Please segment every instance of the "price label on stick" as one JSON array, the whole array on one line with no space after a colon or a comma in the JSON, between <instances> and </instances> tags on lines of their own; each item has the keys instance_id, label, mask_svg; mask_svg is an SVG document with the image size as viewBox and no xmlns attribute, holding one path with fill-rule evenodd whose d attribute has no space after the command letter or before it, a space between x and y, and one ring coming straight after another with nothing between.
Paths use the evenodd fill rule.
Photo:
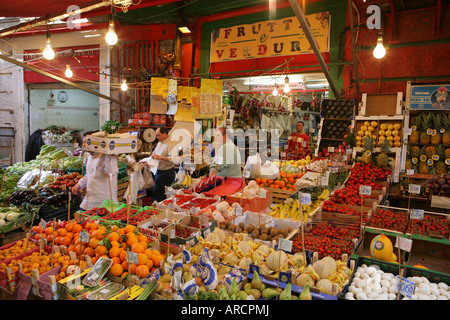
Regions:
<instances>
[{"instance_id":1,"label":"price label on stick","mask_svg":"<svg viewBox=\"0 0 450 320\"><path fill-rule=\"evenodd\" d=\"M413 295L415 287L415 283L414 282L402 277L401 280L400 294L411 299ZM396 275L397 280L397 284L396 285L398 291L399 287L400 281L400 276Z\"/></svg>"},{"instance_id":2,"label":"price label on stick","mask_svg":"<svg viewBox=\"0 0 450 320\"><path fill-rule=\"evenodd\" d=\"M402 250L409 252L411 251L412 244L412 240L410 239L408 239L398 236L397 235L396 240L395 247L399 248Z\"/></svg>"},{"instance_id":3,"label":"price label on stick","mask_svg":"<svg viewBox=\"0 0 450 320\"><path fill-rule=\"evenodd\" d=\"M329 173L328 171L324 174L326 175L321 176L321 186L328 186L329 182Z\"/></svg>"},{"instance_id":4,"label":"price label on stick","mask_svg":"<svg viewBox=\"0 0 450 320\"><path fill-rule=\"evenodd\" d=\"M45 220L41 218L40 223L40 225L41 229L45 229L46 227L46 221Z\"/></svg>"},{"instance_id":5,"label":"price label on stick","mask_svg":"<svg viewBox=\"0 0 450 320\"><path fill-rule=\"evenodd\" d=\"M138 262L138 254L134 252L128 251L127 250L126 260L127 258L127 263L130 264L136 264L137 266Z\"/></svg>"},{"instance_id":6,"label":"price label on stick","mask_svg":"<svg viewBox=\"0 0 450 320\"><path fill-rule=\"evenodd\" d=\"M278 247L279 249L284 251L291 252L292 250L293 242L290 240L285 239L281 238L279 240Z\"/></svg>"},{"instance_id":7,"label":"price label on stick","mask_svg":"<svg viewBox=\"0 0 450 320\"><path fill-rule=\"evenodd\" d=\"M259 192L259 198L266 198L266 190L264 189L260 189Z\"/></svg>"},{"instance_id":8,"label":"price label on stick","mask_svg":"<svg viewBox=\"0 0 450 320\"><path fill-rule=\"evenodd\" d=\"M411 219L415 219L422 220L424 217L424 210L420 209L411 209L410 212L410 217Z\"/></svg>"},{"instance_id":9,"label":"price label on stick","mask_svg":"<svg viewBox=\"0 0 450 320\"><path fill-rule=\"evenodd\" d=\"M360 195L365 195L370 196L371 194L371 186L366 186L360 185L360 189L359 191Z\"/></svg>"},{"instance_id":10,"label":"price label on stick","mask_svg":"<svg viewBox=\"0 0 450 320\"><path fill-rule=\"evenodd\" d=\"M175 229L170 229L169 231L169 235L171 239L175 239L176 235Z\"/></svg>"},{"instance_id":11,"label":"price label on stick","mask_svg":"<svg viewBox=\"0 0 450 320\"><path fill-rule=\"evenodd\" d=\"M421 186L419 185L413 184L409 184L409 193L417 194L421 194L420 193Z\"/></svg>"},{"instance_id":12,"label":"price label on stick","mask_svg":"<svg viewBox=\"0 0 450 320\"><path fill-rule=\"evenodd\" d=\"M84 231L80 232L80 239L82 243L88 243L89 241L89 233L87 231Z\"/></svg>"},{"instance_id":13,"label":"price label on stick","mask_svg":"<svg viewBox=\"0 0 450 320\"><path fill-rule=\"evenodd\" d=\"M414 175L414 169L407 169L407 175Z\"/></svg>"},{"instance_id":14,"label":"price label on stick","mask_svg":"<svg viewBox=\"0 0 450 320\"><path fill-rule=\"evenodd\" d=\"M236 207L235 205L235 215L237 216L241 216L243 213L243 209L242 207L237 205Z\"/></svg>"},{"instance_id":15,"label":"price label on stick","mask_svg":"<svg viewBox=\"0 0 450 320\"><path fill-rule=\"evenodd\" d=\"M311 194L307 193L301 193L301 204L306 205L311 205Z\"/></svg>"}]
</instances>

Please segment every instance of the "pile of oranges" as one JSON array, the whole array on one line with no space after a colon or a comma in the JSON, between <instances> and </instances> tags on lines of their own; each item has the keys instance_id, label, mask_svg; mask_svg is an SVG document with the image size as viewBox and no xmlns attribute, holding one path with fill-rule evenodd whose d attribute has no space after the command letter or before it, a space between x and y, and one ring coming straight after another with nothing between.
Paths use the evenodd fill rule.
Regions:
<instances>
[{"instance_id":1,"label":"pile of oranges","mask_svg":"<svg viewBox=\"0 0 450 320\"><path fill-rule=\"evenodd\" d=\"M287 173L283 171L281 171L280 176L280 178L276 179L255 178L256 183L261 187L268 188L266 187L283 190L295 191L296 187L295 186L295 182L303 176L303 173Z\"/></svg>"},{"instance_id":2,"label":"pile of oranges","mask_svg":"<svg viewBox=\"0 0 450 320\"><path fill-rule=\"evenodd\" d=\"M123 228L116 225L102 225L93 220L80 222L72 221L62 227L58 227L53 233L53 226L48 224L44 231L39 225L32 228L32 237L37 240L41 238L45 237L49 244L62 245L67 247L67 253L74 252L78 258L80 254L89 256L94 264L101 257L112 259L113 263L110 269L111 275L120 277L124 277L128 274L134 274L141 278L146 278L155 268L159 268L164 257L159 251L150 249L151 243L147 236L139 232L136 226L132 225L127 225ZM128 267L127 258L127 250L138 254L138 264L130 264ZM82 231L89 232L89 243L81 243L80 234Z\"/></svg>"}]
</instances>

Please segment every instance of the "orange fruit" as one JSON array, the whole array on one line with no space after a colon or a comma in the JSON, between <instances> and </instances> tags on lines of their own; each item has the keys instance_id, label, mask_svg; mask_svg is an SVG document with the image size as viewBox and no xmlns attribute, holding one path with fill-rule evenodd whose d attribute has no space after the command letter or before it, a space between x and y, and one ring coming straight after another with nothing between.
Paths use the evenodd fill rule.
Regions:
<instances>
[{"instance_id":1,"label":"orange fruit","mask_svg":"<svg viewBox=\"0 0 450 320\"><path fill-rule=\"evenodd\" d=\"M126 244L130 247L134 246L132 245L139 242L138 241L138 240L136 236L129 236L126 242Z\"/></svg>"},{"instance_id":2,"label":"orange fruit","mask_svg":"<svg viewBox=\"0 0 450 320\"><path fill-rule=\"evenodd\" d=\"M66 235L68 231L64 228L60 228L59 230L58 228L58 234L60 237L64 237Z\"/></svg>"},{"instance_id":3,"label":"orange fruit","mask_svg":"<svg viewBox=\"0 0 450 320\"><path fill-rule=\"evenodd\" d=\"M130 264L129 266L129 270L130 274L135 274L136 269L138 265L134 264Z\"/></svg>"},{"instance_id":4,"label":"orange fruit","mask_svg":"<svg viewBox=\"0 0 450 320\"><path fill-rule=\"evenodd\" d=\"M106 247L107 246L102 245L98 245L95 249L95 252L99 255L101 256L106 254L108 251Z\"/></svg>"},{"instance_id":5,"label":"orange fruit","mask_svg":"<svg viewBox=\"0 0 450 320\"><path fill-rule=\"evenodd\" d=\"M120 243L116 241L112 241L110 242L112 247L115 247L120 248Z\"/></svg>"},{"instance_id":6,"label":"orange fruit","mask_svg":"<svg viewBox=\"0 0 450 320\"><path fill-rule=\"evenodd\" d=\"M98 229L95 235L95 237L99 240L103 239L106 235L107 234L106 230L102 229L104 228L99 228L101 229Z\"/></svg>"},{"instance_id":7,"label":"orange fruit","mask_svg":"<svg viewBox=\"0 0 450 320\"><path fill-rule=\"evenodd\" d=\"M47 243L50 245L52 245L53 241L53 236L54 235L50 234L46 236L47 240Z\"/></svg>"},{"instance_id":8,"label":"orange fruit","mask_svg":"<svg viewBox=\"0 0 450 320\"><path fill-rule=\"evenodd\" d=\"M116 230L120 235L124 235L125 233L125 229L124 228L120 228Z\"/></svg>"},{"instance_id":9,"label":"orange fruit","mask_svg":"<svg viewBox=\"0 0 450 320\"><path fill-rule=\"evenodd\" d=\"M122 261L126 261L127 252L124 250L121 252L120 251L119 257L121 260Z\"/></svg>"},{"instance_id":10,"label":"orange fruit","mask_svg":"<svg viewBox=\"0 0 450 320\"><path fill-rule=\"evenodd\" d=\"M123 272L121 276L122 280L127 274L128 276L128 272Z\"/></svg>"},{"instance_id":11,"label":"orange fruit","mask_svg":"<svg viewBox=\"0 0 450 320\"><path fill-rule=\"evenodd\" d=\"M259 184L261 183L261 178L256 178L255 181L258 185Z\"/></svg>"},{"instance_id":12,"label":"orange fruit","mask_svg":"<svg viewBox=\"0 0 450 320\"><path fill-rule=\"evenodd\" d=\"M144 255L145 253L150 260L152 257L152 250L147 248L147 249L144 250Z\"/></svg>"},{"instance_id":13,"label":"orange fruit","mask_svg":"<svg viewBox=\"0 0 450 320\"><path fill-rule=\"evenodd\" d=\"M149 270L151 270L153 267L153 261L150 259L148 259L146 264Z\"/></svg>"},{"instance_id":14,"label":"orange fruit","mask_svg":"<svg viewBox=\"0 0 450 320\"><path fill-rule=\"evenodd\" d=\"M70 238L72 240L74 237L74 233L72 232L66 232L68 233L64 236Z\"/></svg>"},{"instance_id":15,"label":"orange fruit","mask_svg":"<svg viewBox=\"0 0 450 320\"><path fill-rule=\"evenodd\" d=\"M164 258L164 256L160 254L161 255L154 255L153 254L152 259L154 266L159 268L161 265L161 263Z\"/></svg>"},{"instance_id":16,"label":"orange fruit","mask_svg":"<svg viewBox=\"0 0 450 320\"><path fill-rule=\"evenodd\" d=\"M143 234L139 234L138 237L139 242L148 242L148 238L147 236Z\"/></svg>"},{"instance_id":17,"label":"orange fruit","mask_svg":"<svg viewBox=\"0 0 450 320\"><path fill-rule=\"evenodd\" d=\"M135 271L136 275L140 278L144 278L148 276L150 272L148 267L146 266L148 265L140 265L138 266L137 266Z\"/></svg>"},{"instance_id":18,"label":"orange fruit","mask_svg":"<svg viewBox=\"0 0 450 320\"><path fill-rule=\"evenodd\" d=\"M65 227L65 229L69 232L71 232L74 225L74 223L69 222Z\"/></svg>"},{"instance_id":19,"label":"orange fruit","mask_svg":"<svg viewBox=\"0 0 450 320\"><path fill-rule=\"evenodd\" d=\"M152 255L160 255L161 253L159 250L155 249L152 250Z\"/></svg>"},{"instance_id":20,"label":"orange fruit","mask_svg":"<svg viewBox=\"0 0 450 320\"><path fill-rule=\"evenodd\" d=\"M121 276L124 271L124 270L121 264L114 264L110 267L110 271L111 275L116 276Z\"/></svg>"},{"instance_id":21,"label":"orange fruit","mask_svg":"<svg viewBox=\"0 0 450 320\"><path fill-rule=\"evenodd\" d=\"M139 242L134 243L131 247L131 251L137 253L143 253L145 249L145 247Z\"/></svg>"},{"instance_id":22,"label":"orange fruit","mask_svg":"<svg viewBox=\"0 0 450 320\"><path fill-rule=\"evenodd\" d=\"M45 234L48 235L54 234L53 233L53 229L54 231L53 227L47 227L45 230Z\"/></svg>"},{"instance_id":23,"label":"orange fruit","mask_svg":"<svg viewBox=\"0 0 450 320\"><path fill-rule=\"evenodd\" d=\"M89 243L89 245L90 247L95 249L98 245L99 241L97 238L90 238Z\"/></svg>"},{"instance_id":24,"label":"orange fruit","mask_svg":"<svg viewBox=\"0 0 450 320\"><path fill-rule=\"evenodd\" d=\"M72 231L75 233L78 233L82 231L83 228L82 227L80 224L74 224L73 229L72 227Z\"/></svg>"},{"instance_id":25,"label":"orange fruit","mask_svg":"<svg viewBox=\"0 0 450 320\"><path fill-rule=\"evenodd\" d=\"M111 232L108 237L108 239L110 242L114 241L118 241L120 239L120 235L116 232Z\"/></svg>"},{"instance_id":26,"label":"orange fruit","mask_svg":"<svg viewBox=\"0 0 450 320\"><path fill-rule=\"evenodd\" d=\"M121 264L124 270L128 270L128 264L126 260L123 260Z\"/></svg>"},{"instance_id":27,"label":"orange fruit","mask_svg":"<svg viewBox=\"0 0 450 320\"><path fill-rule=\"evenodd\" d=\"M126 230L124 230L126 234L131 233L129 232L134 232L136 230L136 226L129 224L125 226L127 227L123 228Z\"/></svg>"},{"instance_id":28,"label":"orange fruit","mask_svg":"<svg viewBox=\"0 0 450 320\"><path fill-rule=\"evenodd\" d=\"M84 255L89 255L87 256L93 257L95 254L95 250L91 247L86 247L84 251L83 252Z\"/></svg>"},{"instance_id":29,"label":"orange fruit","mask_svg":"<svg viewBox=\"0 0 450 320\"><path fill-rule=\"evenodd\" d=\"M111 231L115 232L119 229L118 225L112 224L114 225L111 225L110 229L111 227Z\"/></svg>"},{"instance_id":30,"label":"orange fruit","mask_svg":"<svg viewBox=\"0 0 450 320\"><path fill-rule=\"evenodd\" d=\"M93 231L93 230L97 230L98 228L98 226L96 222L94 221L89 224L89 229Z\"/></svg>"},{"instance_id":31,"label":"orange fruit","mask_svg":"<svg viewBox=\"0 0 450 320\"><path fill-rule=\"evenodd\" d=\"M113 258L114 257L119 257L120 253L120 249L117 247L111 247L108 252L109 257Z\"/></svg>"},{"instance_id":32,"label":"orange fruit","mask_svg":"<svg viewBox=\"0 0 450 320\"><path fill-rule=\"evenodd\" d=\"M80 244L76 245L75 245L74 249L76 254L79 255L81 253L83 253L86 248L86 246L85 245L81 245L81 246L80 248Z\"/></svg>"},{"instance_id":33,"label":"orange fruit","mask_svg":"<svg viewBox=\"0 0 450 320\"><path fill-rule=\"evenodd\" d=\"M114 264L120 264L120 266L122 262L119 257L114 257L112 259L111 257L114 266Z\"/></svg>"},{"instance_id":34,"label":"orange fruit","mask_svg":"<svg viewBox=\"0 0 450 320\"><path fill-rule=\"evenodd\" d=\"M68 246L71 244L71 240L70 238L65 236L64 238L63 236L60 242L61 245Z\"/></svg>"},{"instance_id":35,"label":"orange fruit","mask_svg":"<svg viewBox=\"0 0 450 320\"><path fill-rule=\"evenodd\" d=\"M147 255L146 255L143 253L138 253L138 265L145 265L147 263L148 259Z\"/></svg>"}]
</instances>

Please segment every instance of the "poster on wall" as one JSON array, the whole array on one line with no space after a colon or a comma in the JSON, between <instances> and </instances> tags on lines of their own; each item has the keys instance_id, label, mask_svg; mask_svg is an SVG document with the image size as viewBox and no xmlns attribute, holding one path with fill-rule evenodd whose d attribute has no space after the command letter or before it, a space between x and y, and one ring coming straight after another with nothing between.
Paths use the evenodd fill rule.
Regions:
<instances>
[{"instance_id":1,"label":"poster on wall","mask_svg":"<svg viewBox=\"0 0 450 320\"><path fill-rule=\"evenodd\" d=\"M177 111L174 117L174 120L177 121L194 122L195 118L194 119L193 114L191 96L192 89L191 87L183 86L178 86L177 91L178 91L177 98L178 102L178 106Z\"/></svg>"},{"instance_id":2,"label":"poster on wall","mask_svg":"<svg viewBox=\"0 0 450 320\"><path fill-rule=\"evenodd\" d=\"M151 77L151 84L150 107L150 113L155 114L165 114L168 110L167 99L168 93L169 79L165 78Z\"/></svg>"},{"instance_id":3,"label":"poster on wall","mask_svg":"<svg viewBox=\"0 0 450 320\"><path fill-rule=\"evenodd\" d=\"M210 63L267 57L314 53L304 33L296 16L274 20L264 21L255 23L223 28L213 30L211 34ZM330 48L330 12L320 12L306 16L312 33L321 52L329 52Z\"/></svg>"},{"instance_id":4,"label":"poster on wall","mask_svg":"<svg viewBox=\"0 0 450 320\"><path fill-rule=\"evenodd\" d=\"M449 110L450 108L450 99L449 95L450 89L450 84L443 85L411 85L410 109L426 109Z\"/></svg>"}]
</instances>

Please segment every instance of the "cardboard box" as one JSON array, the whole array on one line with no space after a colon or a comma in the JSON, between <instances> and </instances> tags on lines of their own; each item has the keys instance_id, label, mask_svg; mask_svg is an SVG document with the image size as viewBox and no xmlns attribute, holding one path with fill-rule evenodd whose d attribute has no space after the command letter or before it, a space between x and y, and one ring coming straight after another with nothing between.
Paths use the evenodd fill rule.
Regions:
<instances>
[{"instance_id":1,"label":"cardboard box","mask_svg":"<svg viewBox=\"0 0 450 320\"><path fill-rule=\"evenodd\" d=\"M86 141L86 151L96 152L106 154L136 153L138 148L138 143L139 139L137 137L125 138L107 138L97 137L92 135L88 135Z\"/></svg>"},{"instance_id":2,"label":"cardboard box","mask_svg":"<svg viewBox=\"0 0 450 320\"><path fill-rule=\"evenodd\" d=\"M403 97L403 93L401 92L396 93L381 93L377 94L373 93L369 94L367 93L363 93L360 105L360 109L358 115L368 116L377 115L402 115Z\"/></svg>"}]
</instances>

